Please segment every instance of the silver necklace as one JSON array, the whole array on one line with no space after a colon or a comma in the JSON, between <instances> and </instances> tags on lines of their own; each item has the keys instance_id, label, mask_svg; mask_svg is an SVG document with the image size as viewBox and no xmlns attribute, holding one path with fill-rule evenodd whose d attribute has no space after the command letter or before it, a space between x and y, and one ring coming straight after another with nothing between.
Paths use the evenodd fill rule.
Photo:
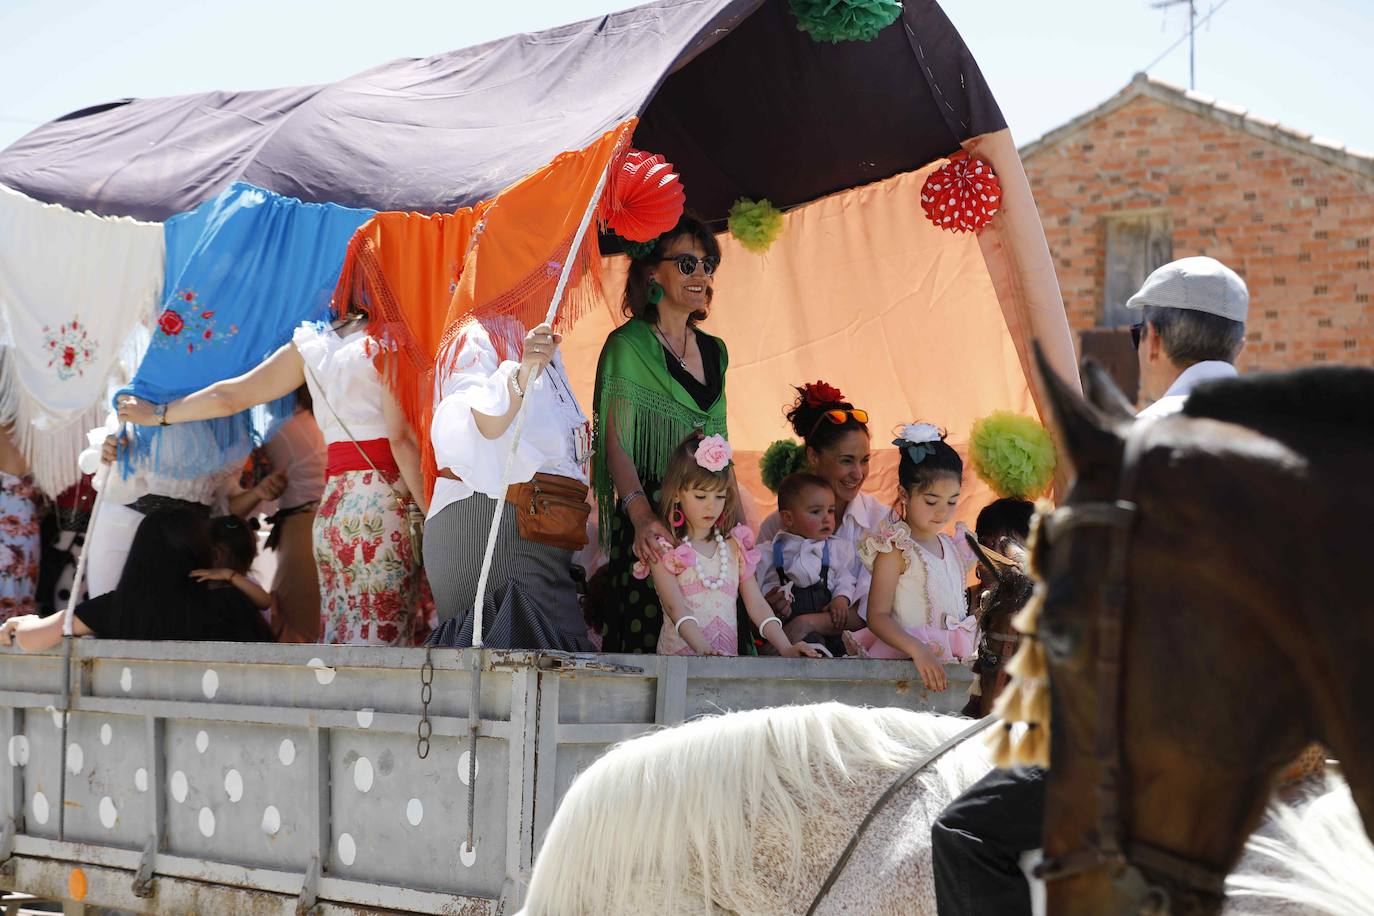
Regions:
<instances>
[{"instance_id":1,"label":"silver necklace","mask_svg":"<svg viewBox=\"0 0 1374 916\"><path fill-rule=\"evenodd\" d=\"M685 360L686 346L686 338L684 338L684 348L683 355L678 355L677 351L674 349L659 325L655 324L655 329L662 343L679 363L684 370L688 368Z\"/></svg>"}]
</instances>

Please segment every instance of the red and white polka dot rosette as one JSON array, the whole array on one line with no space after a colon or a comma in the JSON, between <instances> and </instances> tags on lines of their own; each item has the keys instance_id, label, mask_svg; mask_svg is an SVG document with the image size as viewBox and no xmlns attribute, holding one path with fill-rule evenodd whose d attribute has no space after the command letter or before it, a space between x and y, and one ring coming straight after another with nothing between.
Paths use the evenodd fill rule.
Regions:
<instances>
[{"instance_id":1,"label":"red and white polka dot rosette","mask_svg":"<svg viewBox=\"0 0 1374 916\"><path fill-rule=\"evenodd\" d=\"M947 163L929 175L922 188L921 202L928 219L938 227L957 232L979 232L999 210L1001 198L1000 184L989 163L961 150L951 155Z\"/></svg>"}]
</instances>

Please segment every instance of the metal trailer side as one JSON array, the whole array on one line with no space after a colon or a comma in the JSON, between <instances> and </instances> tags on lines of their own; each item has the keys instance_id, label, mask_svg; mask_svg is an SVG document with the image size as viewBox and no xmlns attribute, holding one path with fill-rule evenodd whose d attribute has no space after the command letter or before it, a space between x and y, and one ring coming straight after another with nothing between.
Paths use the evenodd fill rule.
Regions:
<instances>
[{"instance_id":1,"label":"metal trailer side","mask_svg":"<svg viewBox=\"0 0 1374 916\"><path fill-rule=\"evenodd\" d=\"M0 739L7 751L0 787L0 887L87 904L151 913L368 913L493 914L517 909L539 844L562 796L578 772L614 743L700 714L825 700L951 712L962 706L969 672L951 667L948 692L926 694L909 663L869 660L742 659L483 652L478 708L475 845L467 848L469 705L474 659L472 649L433 652L432 749L423 761L416 752L422 650L332 646L119 642L86 639L74 645L65 786L61 784L62 667L61 654L5 654L0 662Z\"/></svg>"}]
</instances>

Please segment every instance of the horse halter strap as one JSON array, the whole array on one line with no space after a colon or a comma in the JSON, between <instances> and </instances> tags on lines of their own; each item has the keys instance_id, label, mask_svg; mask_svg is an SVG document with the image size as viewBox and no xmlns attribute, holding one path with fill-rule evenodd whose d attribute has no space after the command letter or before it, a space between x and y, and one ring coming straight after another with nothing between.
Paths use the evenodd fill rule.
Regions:
<instances>
[{"instance_id":1,"label":"horse halter strap","mask_svg":"<svg viewBox=\"0 0 1374 916\"><path fill-rule=\"evenodd\" d=\"M1065 533L1076 528L1108 528L1109 554L1098 603L1095 669L1096 699L1094 755L1099 769L1095 793L1098 814L1096 842L1068 854L1043 861L1036 873L1048 882L1100 868L1109 868L1116 884L1158 912L1168 911L1168 895L1163 889L1149 884L1136 865L1169 877L1192 890L1214 897L1223 896L1226 873L1157 847L1125 838L1120 811L1122 786L1120 725L1124 619L1128 593L1128 563L1131 538L1139 513L1133 498L1150 423L1136 423L1127 432L1116 500L1060 507L1043 520L1041 534L1052 545Z\"/></svg>"}]
</instances>

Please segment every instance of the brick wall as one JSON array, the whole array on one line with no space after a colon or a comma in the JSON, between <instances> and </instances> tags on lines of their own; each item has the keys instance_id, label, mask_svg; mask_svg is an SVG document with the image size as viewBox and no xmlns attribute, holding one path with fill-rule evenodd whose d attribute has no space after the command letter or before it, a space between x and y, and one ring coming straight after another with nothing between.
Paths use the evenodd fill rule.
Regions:
<instances>
[{"instance_id":1,"label":"brick wall","mask_svg":"<svg viewBox=\"0 0 1374 916\"><path fill-rule=\"evenodd\" d=\"M1080 126L1058 142L1029 153L1024 163L1036 199L1074 333L1098 325L1104 278L1102 243L1104 215L1137 209L1167 209L1172 223L1173 256L1211 255L1239 271L1252 294L1246 348L1239 364L1243 370L1290 368L1319 362L1374 365L1374 249L1374 181L1210 118L1140 95L1116 109Z\"/></svg>"}]
</instances>

